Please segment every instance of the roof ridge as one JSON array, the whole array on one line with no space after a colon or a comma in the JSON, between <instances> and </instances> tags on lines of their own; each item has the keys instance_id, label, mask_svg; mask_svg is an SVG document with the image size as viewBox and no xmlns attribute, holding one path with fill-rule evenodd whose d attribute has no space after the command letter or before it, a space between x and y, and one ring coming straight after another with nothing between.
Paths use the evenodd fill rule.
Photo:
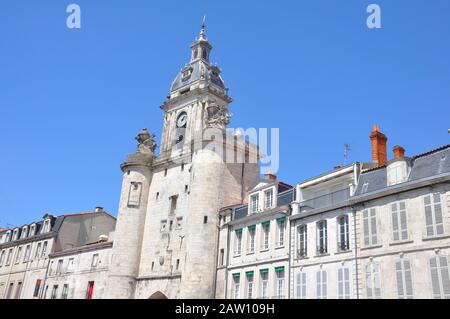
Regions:
<instances>
[{"instance_id":1,"label":"roof ridge","mask_svg":"<svg viewBox=\"0 0 450 319\"><path fill-rule=\"evenodd\" d=\"M450 148L450 144L448 144L428 151L424 153L419 154L412 157L412 159L416 159L422 157L433 154L440 151L445 149Z\"/></svg>"}]
</instances>

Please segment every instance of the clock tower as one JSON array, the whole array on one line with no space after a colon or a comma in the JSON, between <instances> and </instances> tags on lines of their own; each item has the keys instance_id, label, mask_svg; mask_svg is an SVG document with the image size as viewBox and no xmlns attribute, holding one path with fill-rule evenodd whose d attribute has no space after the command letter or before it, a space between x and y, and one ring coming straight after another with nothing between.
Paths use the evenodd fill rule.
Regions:
<instances>
[{"instance_id":1,"label":"clock tower","mask_svg":"<svg viewBox=\"0 0 450 319\"><path fill-rule=\"evenodd\" d=\"M198 37L192 44L190 61L181 69L171 86L169 95L160 108L165 113L159 155L155 154L154 136L144 130L136 137L139 143L137 153L130 155L121 167L124 172L119 212L112 253L112 260L107 289L110 298L195 298L206 299L215 297L219 215L220 208L243 203L247 191L255 186L259 179L259 160L236 162L237 154L245 154L244 158L258 158L257 149L246 143L236 143L236 138L225 131L230 120L228 108L232 101L218 67L210 63L211 45L206 37L204 24ZM211 137L210 130L216 135Z\"/></svg>"}]
</instances>

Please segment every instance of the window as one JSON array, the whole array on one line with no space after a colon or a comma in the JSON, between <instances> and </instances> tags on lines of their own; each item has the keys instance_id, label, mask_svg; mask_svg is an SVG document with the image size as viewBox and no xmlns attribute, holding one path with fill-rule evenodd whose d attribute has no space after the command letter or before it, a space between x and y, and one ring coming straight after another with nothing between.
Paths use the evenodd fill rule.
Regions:
<instances>
[{"instance_id":1,"label":"window","mask_svg":"<svg viewBox=\"0 0 450 319\"><path fill-rule=\"evenodd\" d=\"M255 251L255 242L256 226L249 226L248 229L248 240L247 249L247 253L254 253Z\"/></svg>"},{"instance_id":2,"label":"window","mask_svg":"<svg viewBox=\"0 0 450 319\"><path fill-rule=\"evenodd\" d=\"M67 299L68 297L68 291L69 287L68 284L64 284L62 292L61 299Z\"/></svg>"},{"instance_id":3,"label":"window","mask_svg":"<svg viewBox=\"0 0 450 319\"><path fill-rule=\"evenodd\" d=\"M219 264L219 266L223 266L224 264L224 249L220 249Z\"/></svg>"},{"instance_id":4,"label":"window","mask_svg":"<svg viewBox=\"0 0 450 319\"><path fill-rule=\"evenodd\" d=\"M258 212L259 200L259 195L257 194L251 196L251 212L254 213Z\"/></svg>"},{"instance_id":5,"label":"window","mask_svg":"<svg viewBox=\"0 0 450 319\"><path fill-rule=\"evenodd\" d=\"M6 266L10 265L12 257L13 249L11 249L8 251L8 255L7 257L5 266Z\"/></svg>"},{"instance_id":6,"label":"window","mask_svg":"<svg viewBox=\"0 0 450 319\"><path fill-rule=\"evenodd\" d=\"M285 217L277 219L277 241L277 247L282 247L284 246L285 232Z\"/></svg>"},{"instance_id":7,"label":"window","mask_svg":"<svg viewBox=\"0 0 450 319\"><path fill-rule=\"evenodd\" d=\"M241 255L242 247L242 229L237 229L235 232L235 254L236 256Z\"/></svg>"},{"instance_id":8,"label":"window","mask_svg":"<svg viewBox=\"0 0 450 319\"><path fill-rule=\"evenodd\" d=\"M10 283L8 289L6 297L6 299L11 299L13 290L14 288L14 283Z\"/></svg>"},{"instance_id":9,"label":"window","mask_svg":"<svg viewBox=\"0 0 450 319\"><path fill-rule=\"evenodd\" d=\"M48 219L44 221L43 230L42 228L42 233L46 233L50 231L50 220Z\"/></svg>"},{"instance_id":10,"label":"window","mask_svg":"<svg viewBox=\"0 0 450 319\"><path fill-rule=\"evenodd\" d=\"M30 237L35 235L35 232L36 226L37 225L33 224L30 229L29 236Z\"/></svg>"},{"instance_id":11,"label":"window","mask_svg":"<svg viewBox=\"0 0 450 319\"><path fill-rule=\"evenodd\" d=\"M51 299L56 299L57 297L58 285L54 285L52 291L51 295Z\"/></svg>"},{"instance_id":12,"label":"window","mask_svg":"<svg viewBox=\"0 0 450 319\"><path fill-rule=\"evenodd\" d=\"M364 245L366 246L370 246L377 245L378 241L377 240L377 227L376 210L373 208L369 209L367 209L363 211L363 221L364 241Z\"/></svg>"},{"instance_id":13,"label":"window","mask_svg":"<svg viewBox=\"0 0 450 319\"><path fill-rule=\"evenodd\" d=\"M269 191L265 191L265 208L268 209L272 208L273 206L273 190L267 190Z\"/></svg>"},{"instance_id":14,"label":"window","mask_svg":"<svg viewBox=\"0 0 450 319\"><path fill-rule=\"evenodd\" d=\"M41 257L42 258L46 257L47 247L48 243L46 240L43 244L43 247Z\"/></svg>"},{"instance_id":15,"label":"window","mask_svg":"<svg viewBox=\"0 0 450 319\"><path fill-rule=\"evenodd\" d=\"M176 270L179 270L180 260L181 259L177 259L176 262Z\"/></svg>"},{"instance_id":16,"label":"window","mask_svg":"<svg viewBox=\"0 0 450 319\"><path fill-rule=\"evenodd\" d=\"M63 260L61 259L59 260L58 261L56 272L56 274L61 274L62 272Z\"/></svg>"},{"instance_id":17,"label":"window","mask_svg":"<svg viewBox=\"0 0 450 319\"><path fill-rule=\"evenodd\" d=\"M262 245L261 249L264 250L268 250L269 248L269 243L270 225L270 221L263 223L262 224Z\"/></svg>"},{"instance_id":18,"label":"window","mask_svg":"<svg viewBox=\"0 0 450 319\"><path fill-rule=\"evenodd\" d=\"M41 279L37 279L36 282L34 291L33 296L34 298L35 296L35 298L39 296L40 289L41 287L42 281Z\"/></svg>"},{"instance_id":19,"label":"window","mask_svg":"<svg viewBox=\"0 0 450 319\"><path fill-rule=\"evenodd\" d=\"M396 272L397 290L399 299L413 299L413 291L412 274L410 261L406 259L402 259L396 262Z\"/></svg>"},{"instance_id":20,"label":"window","mask_svg":"<svg viewBox=\"0 0 450 319\"><path fill-rule=\"evenodd\" d=\"M170 197L171 203L170 214L175 214L177 206L177 203L178 195L174 195L176 196L172 196Z\"/></svg>"},{"instance_id":21,"label":"window","mask_svg":"<svg viewBox=\"0 0 450 319\"><path fill-rule=\"evenodd\" d=\"M74 258L70 258L68 261L67 270L67 272L72 272L73 270L74 262Z\"/></svg>"},{"instance_id":22,"label":"window","mask_svg":"<svg viewBox=\"0 0 450 319\"><path fill-rule=\"evenodd\" d=\"M444 231L442 211L441 203L440 194L429 195L424 197L425 216L427 236L429 237L443 235Z\"/></svg>"},{"instance_id":23,"label":"window","mask_svg":"<svg viewBox=\"0 0 450 319\"><path fill-rule=\"evenodd\" d=\"M4 258L5 260L6 250L3 250L0 255L0 267L3 266Z\"/></svg>"},{"instance_id":24,"label":"window","mask_svg":"<svg viewBox=\"0 0 450 319\"><path fill-rule=\"evenodd\" d=\"M307 225L300 225L297 229L297 254L298 258L303 258L307 256Z\"/></svg>"},{"instance_id":25,"label":"window","mask_svg":"<svg viewBox=\"0 0 450 319\"><path fill-rule=\"evenodd\" d=\"M406 205L404 201L397 203L393 203L391 206L392 222L393 240L396 241L407 240L408 238L407 222L406 211Z\"/></svg>"},{"instance_id":26,"label":"window","mask_svg":"<svg viewBox=\"0 0 450 319\"><path fill-rule=\"evenodd\" d=\"M20 299L22 286L22 282L19 282L18 281L17 286L14 299Z\"/></svg>"},{"instance_id":27,"label":"window","mask_svg":"<svg viewBox=\"0 0 450 319\"><path fill-rule=\"evenodd\" d=\"M41 243L38 243L37 248L35 254L35 259L39 258L40 257Z\"/></svg>"},{"instance_id":28,"label":"window","mask_svg":"<svg viewBox=\"0 0 450 319\"><path fill-rule=\"evenodd\" d=\"M368 190L369 182L365 182L362 187L361 192L363 194L367 192Z\"/></svg>"},{"instance_id":29,"label":"window","mask_svg":"<svg viewBox=\"0 0 450 319\"><path fill-rule=\"evenodd\" d=\"M264 270L260 270L260 281L261 285L260 290L260 295L261 299L266 299L269 297L268 294L268 269L262 269Z\"/></svg>"},{"instance_id":30,"label":"window","mask_svg":"<svg viewBox=\"0 0 450 319\"><path fill-rule=\"evenodd\" d=\"M284 299L285 297L284 293L285 289L285 271L284 267L279 267L275 269L276 275L276 298L279 299Z\"/></svg>"},{"instance_id":31,"label":"window","mask_svg":"<svg viewBox=\"0 0 450 319\"><path fill-rule=\"evenodd\" d=\"M99 256L98 254L94 254L92 257L92 265L91 263L92 268L96 268L98 266Z\"/></svg>"},{"instance_id":32,"label":"window","mask_svg":"<svg viewBox=\"0 0 450 319\"><path fill-rule=\"evenodd\" d=\"M429 263L431 275L431 279L433 294L434 299L450 299L450 276L447 257L443 256L435 256L430 259Z\"/></svg>"},{"instance_id":33,"label":"window","mask_svg":"<svg viewBox=\"0 0 450 319\"><path fill-rule=\"evenodd\" d=\"M246 273L246 298L249 299L253 299L253 288L254 282L253 277L254 279L254 272L252 271Z\"/></svg>"},{"instance_id":34,"label":"window","mask_svg":"<svg viewBox=\"0 0 450 319\"><path fill-rule=\"evenodd\" d=\"M204 220L203 223L206 224L208 223L208 217L206 216L204 216Z\"/></svg>"},{"instance_id":35,"label":"window","mask_svg":"<svg viewBox=\"0 0 450 319\"><path fill-rule=\"evenodd\" d=\"M350 249L349 230L349 222L348 215L345 215L338 218L338 251L347 251Z\"/></svg>"},{"instance_id":36,"label":"window","mask_svg":"<svg viewBox=\"0 0 450 319\"><path fill-rule=\"evenodd\" d=\"M350 269L347 267L342 267L338 269L338 299L350 299Z\"/></svg>"},{"instance_id":37,"label":"window","mask_svg":"<svg viewBox=\"0 0 450 319\"><path fill-rule=\"evenodd\" d=\"M379 269L379 264L377 263L372 263L374 262L367 264L365 268L366 288L366 294L368 299L380 299L381 297L381 285Z\"/></svg>"},{"instance_id":38,"label":"window","mask_svg":"<svg viewBox=\"0 0 450 319\"><path fill-rule=\"evenodd\" d=\"M304 272L298 272L296 276L296 298L299 299L306 299L306 273Z\"/></svg>"},{"instance_id":39,"label":"window","mask_svg":"<svg viewBox=\"0 0 450 319\"><path fill-rule=\"evenodd\" d=\"M21 239L23 239L27 237L28 231L28 227L26 226L22 228Z\"/></svg>"},{"instance_id":40,"label":"window","mask_svg":"<svg viewBox=\"0 0 450 319\"><path fill-rule=\"evenodd\" d=\"M327 299L327 272L324 270L319 270L316 274L316 278L317 284L316 291L317 299Z\"/></svg>"},{"instance_id":41,"label":"window","mask_svg":"<svg viewBox=\"0 0 450 319\"><path fill-rule=\"evenodd\" d=\"M31 250L31 245L27 245L25 250L24 261L24 262L28 262L30 258Z\"/></svg>"},{"instance_id":42,"label":"window","mask_svg":"<svg viewBox=\"0 0 450 319\"><path fill-rule=\"evenodd\" d=\"M239 299L240 295L240 274L233 274L233 287L232 285L233 293L233 299Z\"/></svg>"},{"instance_id":43,"label":"window","mask_svg":"<svg viewBox=\"0 0 450 319\"><path fill-rule=\"evenodd\" d=\"M22 247L18 247L18 249L16 255L15 262L16 264L19 263L21 257L22 251Z\"/></svg>"},{"instance_id":44,"label":"window","mask_svg":"<svg viewBox=\"0 0 450 319\"><path fill-rule=\"evenodd\" d=\"M94 281L90 281L89 280L88 285L86 296L86 299L92 299L93 295L94 287Z\"/></svg>"},{"instance_id":45,"label":"window","mask_svg":"<svg viewBox=\"0 0 450 319\"><path fill-rule=\"evenodd\" d=\"M18 239L18 235L19 229L14 229L12 237L12 241L16 240Z\"/></svg>"},{"instance_id":46,"label":"window","mask_svg":"<svg viewBox=\"0 0 450 319\"><path fill-rule=\"evenodd\" d=\"M319 255L328 253L327 252L327 222L328 221L324 220L323 221L319 221L317 224L317 252Z\"/></svg>"},{"instance_id":47,"label":"window","mask_svg":"<svg viewBox=\"0 0 450 319\"><path fill-rule=\"evenodd\" d=\"M54 261L51 261L49 267L49 276L52 276L53 275L55 270L54 267Z\"/></svg>"}]
</instances>

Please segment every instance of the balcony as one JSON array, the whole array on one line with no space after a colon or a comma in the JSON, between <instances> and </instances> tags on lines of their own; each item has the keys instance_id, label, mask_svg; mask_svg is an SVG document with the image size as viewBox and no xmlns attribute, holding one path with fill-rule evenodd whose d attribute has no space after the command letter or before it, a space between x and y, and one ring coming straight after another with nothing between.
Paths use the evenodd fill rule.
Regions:
<instances>
[{"instance_id":1,"label":"balcony","mask_svg":"<svg viewBox=\"0 0 450 319\"><path fill-rule=\"evenodd\" d=\"M309 199L304 201L300 203L300 211L303 213L313 210L322 208L329 207L345 202L349 199L350 195L350 188L346 188L341 190L328 194Z\"/></svg>"},{"instance_id":2,"label":"balcony","mask_svg":"<svg viewBox=\"0 0 450 319\"><path fill-rule=\"evenodd\" d=\"M350 244L348 240L347 241L339 242L338 243L338 248L337 246L338 252L346 252L350 250Z\"/></svg>"}]
</instances>

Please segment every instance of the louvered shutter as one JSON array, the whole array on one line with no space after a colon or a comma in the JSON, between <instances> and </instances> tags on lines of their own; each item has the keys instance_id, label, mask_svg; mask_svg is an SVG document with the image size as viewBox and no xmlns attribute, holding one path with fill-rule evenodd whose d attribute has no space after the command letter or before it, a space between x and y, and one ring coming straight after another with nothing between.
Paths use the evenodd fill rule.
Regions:
<instances>
[{"instance_id":1,"label":"louvered shutter","mask_svg":"<svg viewBox=\"0 0 450 319\"><path fill-rule=\"evenodd\" d=\"M402 265L401 261L397 261L399 262L396 262L396 271L397 287L398 295L399 299L404 299L405 297L403 283L403 276Z\"/></svg>"},{"instance_id":2,"label":"louvered shutter","mask_svg":"<svg viewBox=\"0 0 450 319\"><path fill-rule=\"evenodd\" d=\"M372 265L373 269L373 273L374 291L374 297L377 298L381 298L381 282L380 278L379 265L375 263L373 264Z\"/></svg>"},{"instance_id":3,"label":"louvered shutter","mask_svg":"<svg viewBox=\"0 0 450 319\"><path fill-rule=\"evenodd\" d=\"M438 268L437 259L436 257L432 257L430 260L431 284L432 282L433 297L436 299L440 299L441 297L440 281L439 276Z\"/></svg>"},{"instance_id":4,"label":"louvered shutter","mask_svg":"<svg viewBox=\"0 0 450 319\"><path fill-rule=\"evenodd\" d=\"M372 240L371 245L376 245L377 243L377 232L376 217L376 213L375 209L371 209L371 238Z\"/></svg>"},{"instance_id":5,"label":"louvered shutter","mask_svg":"<svg viewBox=\"0 0 450 319\"><path fill-rule=\"evenodd\" d=\"M399 207L400 226L401 236L400 236L402 240L407 240L408 238L407 219L406 211L406 207L405 202L400 202Z\"/></svg>"},{"instance_id":6,"label":"louvered shutter","mask_svg":"<svg viewBox=\"0 0 450 319\"><path fill-rule=\"evenodd\" d=\"M399 239L399 229L398 216L397 203L395 203L391 205L392 215L392 221L393 233L393 237L394 241L398 241Z\"/></svg>"},{"instance_id":7,"label":"louvered shutter","mask_svg":"<svg viewBox=\"0 0 450 319\"><path fill-rule=\"evenodd\" d=\"M363 213L363 222L364 240L364 244L365 246L369 246L370 244L370 239L369 220L369 214L368 210L364 210Z\"/></svg>"},{"instance_id":8,"label":"louvered shutter","mask_svg":"<svg viewBox=\"0 0 450 319\"><path fill-rule=\"evenodd\" d=\"M345 298L350 298L350 270L349 268L345 268L344 273L344 282Z\"/></svg>"},{"instance_id":9,"label":"louvered shutter","mask_svg":"<svg viewBox=\"0 0 450 319\"><path fill-rule=\"evenodd\" d=\"M339 299L343 299L344 297L344 287L343 272L343 268L339 268L338 271L338 297Z\"/></svg>"},{"instance_id":10,"label":"louvered shutter","mask_svg":"<svg viewBox=\"0 0 450 319\"><path fill-rule=\"evenodd\" d=\"M436 226L436 235L443 235L444 233L443 222L442 209L440 197L440 194L434 194L433 198L434 200L434 214Z\"/></svg>"},{"instance_id":11,"label":"louvered shutter","mask_svg":"<svg viewBox=\"0 0 450 319\"><path fill-rule=\"evenodd\" d=\"M322 298L326 299L327 297L327 273L324 269L322 272Z\"/></svg>"},{"instance_id":12,"label":"louvered shutter","mask_svg":"<svg viewBox=\"0 0 450 319\"><path fill-rule=\"evenodd\" d=\"M302 277L302 295L301 295L304 300L306 297L306 273L301 273Z\"/></svg>"},{"instance_id":13,"label":"louvered shutter","mask_svg":"<svg viewBox=\"0 0 450 319\"><path fill-rule=\"evenodd\" d=\"M424 197L425 214L426 228L427 232L427 236L434 236L434 230L433 213L431 203L431 195L430 197L429 195Z\"/></svg>"},{"instance_id":14,"label":"louvered shutter","mask_svg":"<svg viewBox=\"0 0 450 319\"><path fill-rule=\"evenodd\" d=\"M301 287L302 289L301 285L302 283L301 281L301 277L302 273L297 273L297 280L296 291L297 299L301 299Z\"/></svg>"},{"instance_id":15,"label":"louvered shutter","mask_svg":"<svg viewBox=\"0 0 450 319\"><path fill-rule=\"evenodd\" d=\"M365 268L366 276L366 290L367 298L369 299L373 298L373 287L372 280L371 265L369 264L367 264Z\"/></svg>"},{"instance_id":16,"label":"louvered shutter","mask_svg":"<svg viewBox=\"0 0 450 319\"><path fill-rule=\"evenodd\" d=\"M442 285L443 297L447 299L450 298L450 277L448 264L447 257L440 257L440 269Z\"/></svg>"},{"instance_id":17,"label":"louvered shutter","mask_svg":"<svg viewBox=\"0 0 450 319\"><path fill-rule=\"evenodd\" d=\"M405 287L406 293L406 298L411 299L413 298L413 289L412 274L411 265L409 260L404 260L403 262Z\"/></svg>"},{"instance_id":18,"label":"louvered shutter","mask_svg":"<svg viewBox=\"0 0 450 319\"><path fill-rule=\"evenodd\" d=\"M320 299L322 297L321 290L321 271L318 271L316 275L317 286L316 289L317 298Z\"/></svg>"}]
</instances>

